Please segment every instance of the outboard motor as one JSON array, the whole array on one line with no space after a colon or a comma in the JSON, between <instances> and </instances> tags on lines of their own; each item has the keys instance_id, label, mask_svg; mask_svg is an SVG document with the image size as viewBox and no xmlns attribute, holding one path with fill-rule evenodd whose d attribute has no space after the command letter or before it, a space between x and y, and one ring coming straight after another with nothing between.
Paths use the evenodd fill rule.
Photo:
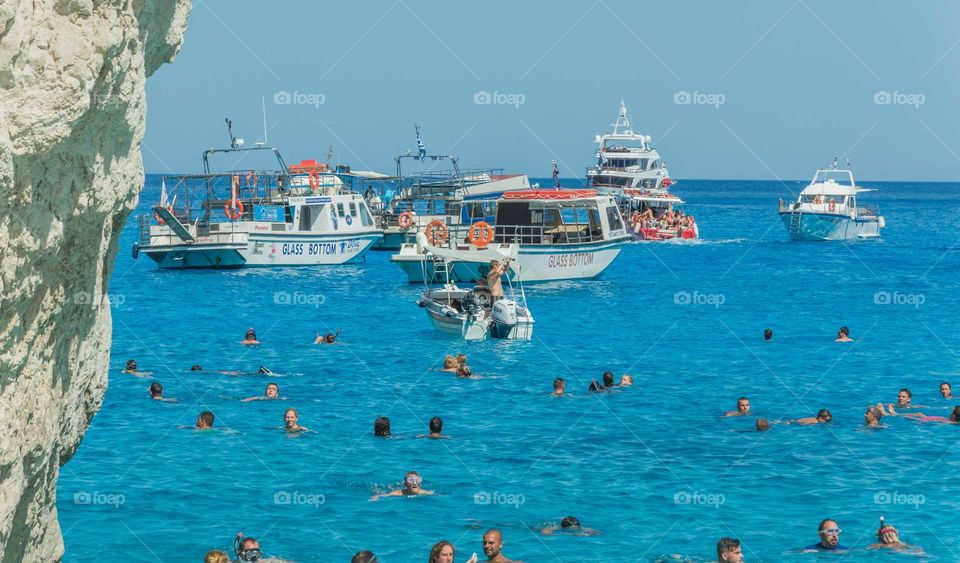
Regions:
<instances>
[{"instance_id":1,"label":"outboard motor","mask_svg":"<svg viewBox=\"0 0 960 563\"><path fill-rule=\"evenodd\" d=\"M468 291L462 298L461 302L464 310L469 314L476 317L482 309L482 303L476 291Z\"/></svg>"},{"instance_id":2,"label":"outboard motor","mask_svg":"<svg viewBox=\"0 0 960 563\"><path fill-rule=\"evenodd\" d=\"M518 321L517 306L515 301L507 299L500 299L493 305L492 312L492 317L495 323L508 327L512 327L516 325Z\"/></svg>"}]
</instances>

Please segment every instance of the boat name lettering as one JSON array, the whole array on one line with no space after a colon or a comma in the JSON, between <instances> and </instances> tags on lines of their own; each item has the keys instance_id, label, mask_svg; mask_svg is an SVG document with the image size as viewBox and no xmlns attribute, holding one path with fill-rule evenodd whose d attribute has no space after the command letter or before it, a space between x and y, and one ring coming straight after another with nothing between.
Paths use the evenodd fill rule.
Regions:
<instances>
[{"instance_id":1,"label":"boat name lettering","mask_svg":"<svg viewBox=\"0 0 960 563\"><path fill-rule=\"evenodd\" d=\"M330 197L307 197L303 199L305 204L327 203L332 201Z\"/></svg>"},{"instance_id":2,"label":"boat name lettering","mask_svg":"<svg viewBox=\"0 0 960 563\"><path fill-rule=\"evenodd\" d=\"M548 268L559 268L574 267L590 265L594 264L594 253L585 253L583 254L570 254L550 255L548 259Z\"/></svg>"}]
</instances>

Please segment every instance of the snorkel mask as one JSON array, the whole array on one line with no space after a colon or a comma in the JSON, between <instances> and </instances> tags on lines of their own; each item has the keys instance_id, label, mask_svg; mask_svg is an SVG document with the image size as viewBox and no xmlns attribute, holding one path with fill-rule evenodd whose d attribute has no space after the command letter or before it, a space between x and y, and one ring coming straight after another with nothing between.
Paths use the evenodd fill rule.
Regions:
<instances>
[{"instance_id":1,"label":"snorkel mask","mask_svg":"<svg viewBox=\"0 0 960 563\"><path fill-rule=\"evenodd\" d=\"M261 551L259 548L255 548L244 550L242 549L243 539L243 533L239 531L234 542L235 553L239 561L246 562L255 562L260 560L263 556Z\"/></svg>"}]
</instances>

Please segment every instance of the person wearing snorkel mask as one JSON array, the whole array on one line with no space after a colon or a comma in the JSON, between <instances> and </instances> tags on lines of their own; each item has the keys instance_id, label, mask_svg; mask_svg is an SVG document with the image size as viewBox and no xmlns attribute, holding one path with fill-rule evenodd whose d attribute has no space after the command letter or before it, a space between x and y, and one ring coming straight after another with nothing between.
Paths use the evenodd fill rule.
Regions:
<instances>
[{"instance_id":1,"label":"person wearing snorkel mask","mask_svg":"<svg viewBox=\"0 0 960 563\"><path fill-rule=\"evenodd\" d=\"M246 345L256 345L260 344L255 331L253 327L251 327L246 330L245 337L240 343Z\"/></svg>"},{"instance_id":2,"label":"person wearing snorkel mask","mask_svg":"<svg viewBox=\"0 0 960 563\"><path fill-rule=\"evenodd\" d=\"M242 537L242 533L238 533L235 543L235 551L238 562L250 562L261 561L263 557L258 541L251 537Z\"/></svg>"},{"instance_id":3,"label":"person wearing snorkel mask","mask_svg":"<svg viewBox=\"0 0 960 563\"><path fill-rule=\"evenodd\" d=\"M374 501L384 497L403 496L434 495L433 491L426 490L421 487L423 479L416 471L409 471L405 476L404 484L402 489L396 489L387 493L375 495L369 500Z\"/></svg>"},{"instance_id":4,"label":"person wearing snorkel mask","mask_svg":"<svg viewBox=\"0 0 960 563\"><path fill-rule=\"evenodd\" d=\"M866 549L881 549L885 548L900 551L910 550L913 555L924 553L922 549L916 546L912 546L900 540L898 530L892 526L885 524L882 516L880 522L880 526L877 532L877 543L872 544Z\"/></svg>"}]
</instances>

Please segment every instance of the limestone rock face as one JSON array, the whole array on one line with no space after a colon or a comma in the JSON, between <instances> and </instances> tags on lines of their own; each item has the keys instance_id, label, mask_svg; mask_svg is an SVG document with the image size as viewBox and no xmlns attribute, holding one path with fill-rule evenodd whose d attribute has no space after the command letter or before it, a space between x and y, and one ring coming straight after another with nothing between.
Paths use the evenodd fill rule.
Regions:
<instances>
[{"instance_id":1,"label":"limestone rock face","mask_svg":"<svg viewBox=\"0 0 960 563\"><path fill-rule=\"evenodd\" d=\"M118 244L118 235L142 188L143 168L140 148L145 126L145 79L163 63L172 61L181 44L191 0L0 0L0 561L58 561L64 553L56 511L56 481L60 466L72 457L106 391L112 320L106 295Z\"/></svg>"}]
</instances>

